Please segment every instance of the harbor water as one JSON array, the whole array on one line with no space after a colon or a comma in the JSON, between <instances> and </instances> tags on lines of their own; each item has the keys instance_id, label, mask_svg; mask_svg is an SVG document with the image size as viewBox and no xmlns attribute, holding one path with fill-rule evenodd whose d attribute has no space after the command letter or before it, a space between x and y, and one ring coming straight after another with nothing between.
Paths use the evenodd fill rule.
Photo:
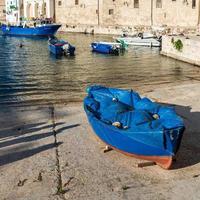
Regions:
<instances>
[{"instance_id":1,"label":"harbor water","mask_svg":"<svg viewBox=\"0 0 200 200\"><path fill-rule=\"evenodd\" d=\"M55 58L55 56L50 54L48 50L47 39L41 38L36 39L21 37L7 37L0 35L0 104L17 104L15 103L32 104L64 103L80 101L84 98L86 85L95 84L101 84L112 87L129 88L139 91L145 88L154 88L163 84L177 84L194 79L200 79L200 68L196 66L185 63L159 55L159 48L130 47L127 52L119 56L103 55L91 52L90 43L94 41L114 41L111 36L76 34L63 34L58 36L68 41L72 44L76 46L76 55L72 57ZM24 47L19 47L21 42Z\"/></svg>"}]
</instances>

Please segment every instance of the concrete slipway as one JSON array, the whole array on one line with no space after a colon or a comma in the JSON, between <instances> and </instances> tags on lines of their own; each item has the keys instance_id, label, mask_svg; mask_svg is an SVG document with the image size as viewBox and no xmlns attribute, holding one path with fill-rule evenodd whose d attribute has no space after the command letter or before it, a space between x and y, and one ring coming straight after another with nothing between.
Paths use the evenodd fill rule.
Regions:
<instances>
[{"instance_id":1,"label":"concrete slipway","mask_svg":"<svg viewBox=\"0 0 200 200\"><path fill-rule=\"evenodd\" d=\"M174 86L163 86L157 89L147 92L143 92L144 95L152 98L157 101L175 105L177 111L184 119L187 128L173 169L168 171L164 170L157 166L151 166L138 168L137 164L143 162L126 156L114 151L103 153L104 144L94 135L88 123L82 107L81 103L61 105L49 105L45 106L39 105L13 105L11 106L1 105L0 114L0 121L1 125L0 134L0 199L5 200L56 200L60 199L81 200L116 200L125 199L129 200L142 199L182 199L200 199L200 102L200 80L196 80L185 84Z\"/></svg>"}]
</instances>

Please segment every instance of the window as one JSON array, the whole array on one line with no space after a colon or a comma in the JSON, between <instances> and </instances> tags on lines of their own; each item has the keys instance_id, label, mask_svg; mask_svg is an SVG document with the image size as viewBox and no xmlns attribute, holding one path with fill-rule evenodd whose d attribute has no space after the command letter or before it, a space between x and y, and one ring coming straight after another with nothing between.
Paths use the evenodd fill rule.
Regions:
<instances>
[{"instance_id":1,"label":"window","mask_svg":"<svg viewBox=\"0 0 200 200\"><path fill-rule=\"evenodd\" d=\"M192 0L192 8L195 9L196 7L196 0Z\"/></svg>"},{"instance_id":2,"label":"window","mask_svg":"<svg viewBox=\"0 0 200 200\"><path fill-rule=\"evenodd\" d=\"M58 5L61 6L62 5L62 1L58 1Z\"/></svg>"},{"instance_id":3,"label":"window","mask_svg":"<svg viewBox=\"0 0 200 200\"><path fill-rule=\"evenodd\" d=\"M79 0L75 0L75 5L78 5L79 4Z\"/></svg>"},{"instance_id":4,"label":"window","mask_svg":"<svg viewBox=\"0 0 200 200\"><path fill-rule=\"evenodd\" d=\"M113 9L109 9L109 15L113 15L114 14L114 10Z\"/></svg>"},{"instance_id":5,"label":"window","mask_svg":"<svg viewBox=\"0 0 200 200\"><path fill-rule=\"evenodd\" d=\"M162 0L156 0L156 8L162 8Z\"/></svg>"},{"instance_id":6,"label":"window","mask_svg":"<svg viewBox=\"0 0 200 200\"><path fill-rule=\"evenodd\" d=\"M134 8L139 8L139 0L134 0Z\"/></svg>"}]
</instances>

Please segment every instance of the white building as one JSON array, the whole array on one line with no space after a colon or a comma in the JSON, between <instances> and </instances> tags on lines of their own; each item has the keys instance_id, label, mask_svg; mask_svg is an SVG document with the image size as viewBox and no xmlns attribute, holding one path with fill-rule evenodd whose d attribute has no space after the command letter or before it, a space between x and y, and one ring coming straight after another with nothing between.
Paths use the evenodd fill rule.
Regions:
<instances>
[{"instance_id":1,"label":"white building","mask_svg":"<svg viewBox=\"0 0 200 200\"><path fill-rule=\"evenodd\" d=\"M33 18L55 18L55 13L54 9L55 5L54 0L24 0L24 17L28 19Z\"/></svg>"},{"instance_id":2,"label":"white building","mask_svg":"<svg viewBox=\"0 0 200 200\"><path fill-rule=\"evenodd\" d=\"M21 18L28 20L30 20L33 18L50 18L54 19L55 17L55 8L54 10L55 5L54 0L6 0L6 21L9 23L14 24L19 23Z\"/></svg>"},{"instance_id":3,"label":"white building","mask_svg":"<svg viewBox=\"0 0 200 200\"><path fill-rule=\"evenodd\" d=\"M24 0L6 0L6 20L7 22L12 24L15 23L19 22L23 11L23 3L22 1Z\"/></svg>"}]
</instances>

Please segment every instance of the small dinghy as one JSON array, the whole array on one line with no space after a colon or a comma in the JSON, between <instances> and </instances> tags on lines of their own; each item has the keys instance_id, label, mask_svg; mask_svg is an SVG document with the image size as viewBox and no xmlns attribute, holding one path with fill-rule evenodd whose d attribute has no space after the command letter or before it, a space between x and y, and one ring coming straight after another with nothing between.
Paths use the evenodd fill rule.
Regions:
<instances>
[{"instance_id":1,"label":"small dinghy","mask_svg":"<svg viewBox=\"0 0 200 200\"><path fill-rule=\"evenodd\" d=\"M104 54L108 54L119 55L121 51L123 51L126 47L121 43L114 42L116 43L108 42L93 42L92 44L91 42L92 51Z\"/></svg>"},{"instance_id":2,"label":"small dinghy","mask_svg":"<svg viewBox=\"0 0 200 200\"><path fill-rule=\"evenodd\" d=\"M158 47L162 46L161 45L161 39L159 39L155 36L153 34L147 33L139 33L138 36L132 37L122 37L116 38L116 41L121 43L122 42L126 43L127 45L140 46Z\"/></svg>"},{"instance_id":3,"label":"small dinghy","mask_svg":"<svg viewBox=\"0 0 200 200\"><path fill-rule=\"evenodd\" d=\"M167 169L171 168L173 158L176 154L179 148L184 130L185 129L183 121L175 112L174 108L161 105L152 101L147 98L141 98L136 92L132 91L112 88L108 88L101 86L92 86L87 89L88 94L84 101L84 108L90 123L94 131L100 139L106 143L110 147L128 155L141 159L152 161L164 168Z\"/></svg>"},{"instance_id":4,"label":"small dinghy","mask_svg":"<svg viewBox=\"0 0 200 200\"><path fill-rule=\"evenodd\" d=\"M67 42L63 40L60 40L55 37L51 38L50 37L48 44L49 51L56 55L60 55L58 56L64 55L68 55L73 56L75 51L75 47L70 44Z\"/></svg>"}]
</instances>

